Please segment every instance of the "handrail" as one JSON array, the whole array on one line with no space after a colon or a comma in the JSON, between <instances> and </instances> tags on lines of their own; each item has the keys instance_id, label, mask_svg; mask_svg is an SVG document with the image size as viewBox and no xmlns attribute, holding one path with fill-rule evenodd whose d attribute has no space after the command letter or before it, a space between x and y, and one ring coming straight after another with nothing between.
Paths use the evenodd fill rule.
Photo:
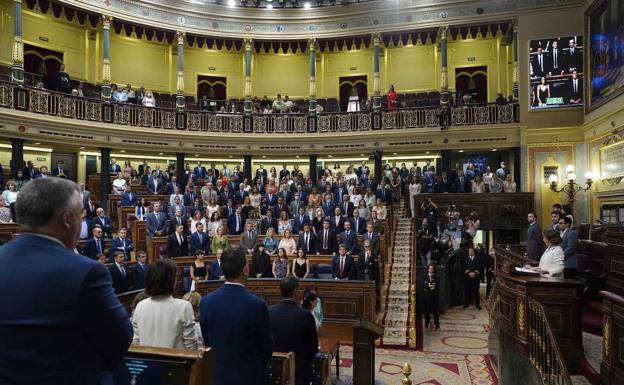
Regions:
<instances>
[{"instance_id":1,"label":"handrail","mask_svg":"<svg viewBox=\"0 0 624 385\"><path fill-rule=\"evenodd\" d=\"M138 105L111 102L102 100L75 96L0 81L0 107L65 118L138 127L226 133L290 134L311 133L351 132L413 128L429 128L439 127L439 115L443 110L439 107L419 107L399 109L395 111L366 111L356 112L307 114L303 113L269 114L250 114L214 112L156 107L146 107ZM517 104L499 105L493 104L450 107L450 126L462 126L519 123L519 109Z\"/></svg>"},{"instance_id":2,"label":"handrail","mask_svg":"<svg viewBox=\"0 0 624 385\"><path fill-rule=\"evenodd\" d=\"M531 298L527 298L528 347L529 359L542 378L543 385L572 385L571 379L554 333L542 305L537 301Z\"/></svg>"}]
</instances>

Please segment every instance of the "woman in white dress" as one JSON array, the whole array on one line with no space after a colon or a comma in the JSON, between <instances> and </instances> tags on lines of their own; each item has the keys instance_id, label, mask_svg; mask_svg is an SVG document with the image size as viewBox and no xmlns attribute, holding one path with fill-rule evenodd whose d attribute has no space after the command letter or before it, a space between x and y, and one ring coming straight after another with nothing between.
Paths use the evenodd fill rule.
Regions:
<instances>
[{"instance_id":1,"label":"woman in white dress","mask_svg":"<svg viewBox=\"0 0 624 385\"><path fill-rule=\"evenodd\" d=\"M191 230L190 228L191 233L195 233L197 230L196 225L197 227L197 223L202 223L203 225L203 232L207 234L208 228L206 224L206 220L202 215L201 211L197 210L193 213L193 218L191 222Z\"/></svg>"},{"instance_id":2,"label":"woman in white dress","mask_svg":"<svg viewBox=\"0 0 624 385\"><path fill-rule=\"evenodd\" d=\"M353 169L351 166L349 166L344 176L345 183L350 183L351 180L353 180L357 181L358 178Z\"/></svg>"},{"instance_id":3,"label":"woman in white dress","mask_svg":"<svg viewBox=\"0 0 624 385\"><path fill-rule=\"evenodd\" d=\"M485 193L485 185L480 176L476 175L472 183L472 192L475 193Z\"/></svg>"},{"instance_id":4,"label":"woman in white dress","mask_svg":"<svg viewBox=\"0 0 624 385\"><path fill-rule=\"evenodd\" d=\"M125 191L125 187L127 183L126 179L124 179L122 172L118 172L117 174L117 178L113 181L112 186L113 184L113 190L116 195L122 195Z\"/></svg>"},{"instance_id":5,"label":"woman in white dress","mask_svg":"<svg viewBox=\"0 0 624 385\"><path fill-rule=\"evenodd\" d=\"M213 197L209 198L208 203L205 208L205 213L206 217L210 218L214 212L218 211L219 209L216 198Z\"/></svg>"},{"instance_id":6,"label":"woman in white dress","mask_svg":"<svg viewBox=\"0 0 624 385\"><path fill-rule=\"evenodd\" d=\"M563 276L564 266L564 259L565 257L564 252L560 245L562 240L557 230L549 229L543 230L543 240L546 246L546 250L545 251L540 259L539 267L533 267L532 269L539 272L542 275L548 277L559 277Z\"/></svg>"},{"instance_id":7,"label":"woman in white dress","mask_svg":"<svg viewBox=\"0 0 624 385\"><path fill-rule=\"evenodd\" d=\"M422 185L419 177L412 177L410 181L409 187L409 192L410 206L412 215L412 219L416 217L416 212L414 204L414 199L415 195L421 193L422 187Z\"/></svg>"},{"instance_id":8,"label":"woman in white dress","mask_svg":"<svg viewBox=\"0 0 624 385\"><path fill-rule=\"evenodd\" d=\"M503 182L503 191L506 193L512 193L516 192L517 186L515 182L512 178L511 174L508 174L506 178Z\"/></svg>"}]
</instances>

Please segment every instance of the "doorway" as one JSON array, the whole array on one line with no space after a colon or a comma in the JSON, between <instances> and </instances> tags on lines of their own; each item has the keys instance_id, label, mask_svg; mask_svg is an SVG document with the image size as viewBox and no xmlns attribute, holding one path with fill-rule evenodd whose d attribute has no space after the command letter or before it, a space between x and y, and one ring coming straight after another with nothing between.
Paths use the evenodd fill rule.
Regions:
<instances>
[{"instance_id":1,"label":"doorway","mask_svg":"<svg viewBox=\"0 0 624 385\"><path fill-rule=\"evenodd\" d=\"M469 93L472 97L472 103L487 103L488 99L487 72L487 66L477 66L479 67L457 68L455 70L456 88L457 94L461 97Z\"/></svg>"},{"instance_id":2,"label":"doorway","mask_svg":"<svg viewBox=\"0 0 624 385\"><path fill-rule=\"evenodd\" d=\"M350 97L357 96L360 102L366 100L368 97L367 78L366 74L361 76L349 76L339 77L339 83L340 111L345 112L348 106Z\"/></svg>"},{"instance_id":3,"label":"doorway","mask_svg":"<svg viewBox=\"0 0 624 385\"><path fill-rule=\"evenodd\" d=\"M204 75L198 75L197 92L197 97L198 103L203 98L204 94L210 102L210 111L217 111L222 106L226 106L227 96L227 78L225 77L210 76Z\"/></svg>"},{"instance_id":4,"label":"doorway","mask_svg":"<svg viewBox=\"0 0 624 385\"><path fill-rule=\"evenodd\" d=\"M62 160L64 163L64 173L67 175L68 179L76 181L77 177L77 170L76 153L61 153L53 152L51 155L51 168L49 171L51 175L57 166L57 162Z\"/></svg>"},{"instance_id":5,"label":"doorway","mask_svg":"<svg viewBox=\"0 0 624 385\"><path fill-rule=\"evenodd\" d=\"M63 62L63 53L43 48L38 47L28 44L24 44L24 61L25 81L27 85L35 87L39 81L43 82L45 88L49 90L57 90L56 74L59 70L60 66Z\"/></svg>"}]
</instances>

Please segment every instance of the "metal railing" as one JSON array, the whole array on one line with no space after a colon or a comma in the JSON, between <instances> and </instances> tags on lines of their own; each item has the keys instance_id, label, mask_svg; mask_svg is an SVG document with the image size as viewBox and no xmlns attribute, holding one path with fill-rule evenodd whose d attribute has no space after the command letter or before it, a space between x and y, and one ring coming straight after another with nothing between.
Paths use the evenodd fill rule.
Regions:
<instances>
[{"instance_id":1,"label":"metal railing","mask_svg":"<svg viewBox=\"0 0 624 385\"><path fill-rule=\"evenodd\" d=\"M529 359L541 377L544 385L571 385L572 383L562 354L543 307L540 303L528 297L527 302L528 347Z\"/></svg>"},{"instance_id":2,"label":"metal railing","mask_svg":"<svg viewBox=\"0 0 624 385\"><path fill-rule=\"evenodd\" d=\"M73 96L61 93L29 87L24 87L5 82L0 82L0 107L87 121L151 128L227 133L284 134L350 132L412 128L440 127L440 115L445 115L446 126L461 126L507 124L519 122L518 104L499 105L495 104L475 105L447 108L431 107L406 108L393 111L371 111L336 113L321 113L312 115L298 113L276 114L244 114L172 109L159 107L153 108Z\"/></svg>"}]
</instances>

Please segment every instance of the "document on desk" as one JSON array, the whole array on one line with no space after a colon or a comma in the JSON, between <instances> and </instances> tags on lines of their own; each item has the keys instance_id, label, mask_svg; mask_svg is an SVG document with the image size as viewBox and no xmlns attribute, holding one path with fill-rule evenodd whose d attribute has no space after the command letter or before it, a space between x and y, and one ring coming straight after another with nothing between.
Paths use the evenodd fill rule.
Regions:
<instances>
[{"instance_id":1,"label":"document on desk","mask_svg":"<svg viewBox=\"0 0 624 385\"><path fill-rule=\"evenodd\" d=\"M539 275L539 272L533 270L528 268L519 267L515 267L515 271L519 273L525 274L538 275Z\"/></svg>"}]
</instances>

